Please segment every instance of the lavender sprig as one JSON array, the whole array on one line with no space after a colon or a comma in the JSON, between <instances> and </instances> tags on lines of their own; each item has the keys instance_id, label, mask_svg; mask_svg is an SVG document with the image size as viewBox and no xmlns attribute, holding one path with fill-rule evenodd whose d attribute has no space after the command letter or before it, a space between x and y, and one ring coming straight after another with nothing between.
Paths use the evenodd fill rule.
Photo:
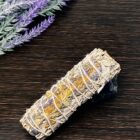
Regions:
<instances>
[{"instance_id":1,"label":"lavender sprig","mask_svg":"<svg viewBox=\"0 0 140 140\"><path fill-rule=\"evenodd\" d=\"M8 27L2 26L0 29L1 29L0 32L0 38L4 37L0 43L1 44L0 46L1 50L2 50L8 51L9 50L4 48L3 50L3 47L3 45L4 47L6 43L14 37L17 36L21 35L20 34L19 32L27 30L26 27L27 26L33 21L33 18L37 17L39 13L43 8L47 6L48 0L36 0L36 1L30 8L30 9L25 12L26 13L21 14L18 21L15 25L11 26L10 27L10 22L12 21L11 17L10 20L5 20L7 21L9 21L4 24L4 25L8 25L9 26L8 29L8 34L6 29L6 31L3 31ZM6 35L6 37L3 36Z\"/></svg>"},{"instance_id":2,"label":"lavender sprig","mask_svg":"<svg viewBox=\"0 0 140 140\"><path fill-rule=\"evenodd\" d=\"M22 10L26 9L32 5L35 1L36 0L30 0L32 1L26 0L22 1L24 0L14 0L11 2L5 2L5 4L3 4L0 8L0 19L2 19L6 18L6 16L10 15L8 14L12 14L16 12L17 12L17 11L22 9Z\"/></svg>"},{"instance_id":3,"label":"lavender sprig","mask_svg":"<svg viewBox=\"0 0 140 140\"><path fill-rule=\"evenodd\" d=\"M31 6L29 10L22 14L20 18L19 17L19 22L17 23L17 27L21 28L19 27L25 27L31 23L35 17L37 17L42 10L42 8L43 10L46 6L47 8L48 0L36 0L36 2Z\"/></svg>"},{"instance_id":4,"label":"lavender sprig","mask_svg":"<svg viewBox=\"0 0 140 140\"><path fill-rule=\"evenodd\" d=\"M16 14L12 14L12 16L8 17L7 16L5 21L4 19L0 24L0 39L6 35L9 37L5 37L8 39L12 39L12 34L14 35L20 31L20 32L25 30L25 27L30 24L33 20L33 18L37 17L40 11L47 6L48 0L36 0L29 9L30 10L27 10L21 14L17 15L17 12ZM11 34L10 37L9 36L9 34ZM9 4L10 2L10 0L9 0ZM18 18L19 15L19 20ZM12 2L13 4L13 1Z\"/></svg>"},{"instance_id":5,"label":"lavender sprig","mask_svg":"<svg viewBox=\"0 0 140 140\"><path fill-rule=\"evenodd\" d=\"M49 2L47 6L47 1L47 0L46 1L45 6L41 5L41 2L45 2L45 0L44 1L42 0L39 5L38 3L35 7L33 4L28 11L25 11L25 13L23 13L17 22L16 24L11 27L10 26L10 30L9 32L5 38L2 38L4 39L0 41L0 50L3 51L11 51L11 48L14 48L14 46L21 44L24 42L25 38L25 35L24 37L22 36L24 39L21 39L21 37L20 32L25 30L25 27L30 24L33 20L33 18L37 17L39 15L45 16L48 15L54 15L54 11L56 10L60 10L62 6L66 5L66 1L70 1L68 0L48 0ZM38 1L39 4L39 0L35 0L37 1L36 2ZM28 32L24 33L27 34L27 33ZM19 38L19 43L18 41ZM8 0L10 1L12 0ZM20 43L21 41L22 43ZM39 8L40 7L42 8ZM33 11L35 12L32 12Z\"/></svg>"},{"instance_id":6,"label":"lavender sprig","mask_svg":"<svg viewBox=\"0 0 140 140\"><path fill-rule=\"evenodd\" d=\"M30 30L25 32L25 34L23 35L17 36L5 45L4 48L9 49L11 49L15 47L15 45L19 45L25 43L23 42L28 42L33 38L37 37L39 35L44 31L53 23L55 18L54 16L50 16L46 21L46 19L38 25Z\"/></svg>"},{"instance_id":7,"label":"lavender sprig","mask_svg":"<svg viewBox=\"0 0 140 140\"><path fill-rule=\"evenodd\" d=\"M10 40L9 36L9 34L13 34L14 35L19 32L23 30L23 28L19 28L16 23L20 20L18 19L23 12L24 14L25 10L26 12L28 8L29 10L31 6L30 4L34 5L35 5L35 0L30 1L32 2L28 2L29 4L27 4L27 1L28 0L25 0L23 3L21 0L17 2L17 0L6 0L3 6L4 7L8 7L9 4L11 8L12 6L10 5L18 4L16 5L20 4L23 5L21 4L25 5L23 4L29 5L25 7L24 6L24 10L22 9L21 11L21 9L18 11L12 14L10 14L6 16L0 16L0 40L4 37L7 39L8 42L8 37ZM10 35L11 39L12 37L12 35ZM24 20L20 21L23 22L23 21ZM17 30L16 31L16 32L13 31ZM5 36L6 35L8 36Z\"/></svg>"}]
</instances>

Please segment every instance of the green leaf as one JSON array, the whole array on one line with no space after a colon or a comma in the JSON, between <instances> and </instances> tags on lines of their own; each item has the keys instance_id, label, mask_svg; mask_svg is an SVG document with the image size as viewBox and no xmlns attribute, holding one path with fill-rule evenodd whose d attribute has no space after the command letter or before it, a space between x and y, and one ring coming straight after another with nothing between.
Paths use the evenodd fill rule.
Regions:
<instances>
[{"instance_id":1,"label":"green leaf","mask_svg":"<svg viewBox=\"0 0 140 140\"><path fill-rule=\"evenodd\" d=\"M12 30L14 28L12 27L7 27L3 30L7 32L8 32Z\"/></svg>"},{"instance_id":2,"label":"green leaf","mask_svg":"<svg viewBox=\"0 0 140 140\"><path fill-rule=\"evenodd\" d=\"M57 10L61 10L61 7L66 4L65 3L63 0L54 0L50 1L50 2L46 8L40 12L40 15L44 16L48 15L46 16L54 15L54 12Z\"/></svg>"}]
</instances>

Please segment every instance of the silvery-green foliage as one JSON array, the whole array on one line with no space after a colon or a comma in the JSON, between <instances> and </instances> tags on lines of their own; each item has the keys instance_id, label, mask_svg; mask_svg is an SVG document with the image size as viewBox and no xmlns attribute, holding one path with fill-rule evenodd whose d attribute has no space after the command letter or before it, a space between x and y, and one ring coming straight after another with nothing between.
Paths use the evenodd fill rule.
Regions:
<instances>
[{"instance_id":1,"label":"silvery-green foliage","mask_svg":"<svg viewBox=\"0 0 140 140\"><path fill-rule=\"evenodd\" d=\"M50 2L49 2L47 7L39 13L44 16L46 15L50 16L55 14L53 13L58 10L61 10L61 7L66 5L66 1L70 1L68 0L50 0Z\"/></svg>"},{"instance_id":2,"label":"silvery-green foliage","mask_svg":"<svg viewBox=\"0 0 140 140\"><path fill-rule=\"evenodd\" d=\"M13 24L16 23L17 19L16 20L15 15L8 17L6 17L6 20L1 21L0 26L0 40L6 36L8 31L9 33L13 28Z\"/></svg>"}]
</instances>

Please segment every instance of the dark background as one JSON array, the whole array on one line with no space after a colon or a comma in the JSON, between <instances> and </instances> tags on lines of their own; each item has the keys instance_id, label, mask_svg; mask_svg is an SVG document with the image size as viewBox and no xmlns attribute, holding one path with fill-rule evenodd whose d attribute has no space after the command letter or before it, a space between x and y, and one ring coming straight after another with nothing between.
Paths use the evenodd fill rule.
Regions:
<instances>
[{"instance_id":1,"label":"dark background","mask_svg":"<svg viewBox=\"0 0 140 140\"><path fill-rule=\"evenodd\" d=\"M30 107L35 100L39 99L46 90L59 79L88 53L97 47L107 50L121 65L122 69L119 79L119 91L116 98L94 106L90 101L76 112L71 119L56 132L53 136L48 139L53 140L140 140L140 1L138 0L73 0L63 11L59 13L54 24L40 36L29 43L24 44L22 48L15 49L15 51L0 57L0 140L33 140L33 138L23 129L19 123L19 120L24 113L26 108Z\"/></svg>"}]
</instances>

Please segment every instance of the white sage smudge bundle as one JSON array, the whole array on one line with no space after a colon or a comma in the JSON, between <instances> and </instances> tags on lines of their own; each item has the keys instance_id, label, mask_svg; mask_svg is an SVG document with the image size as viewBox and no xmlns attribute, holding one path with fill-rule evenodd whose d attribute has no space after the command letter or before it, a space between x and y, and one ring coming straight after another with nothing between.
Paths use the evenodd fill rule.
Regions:
<instances>
[{"instance_id":1,"label":"white sage smudge bundle","mask_svg":"<svg viewBox=\"0 0 140 140\"><path fill-rule=\"evenodd\" d=\"M76 65L62 78L54 85L38 100L30 107L32 108L27 109L26 112L20 121L25 129L33 136L34 136L39 140L43 140L47 137L49 136L59 127L65 122L67 121L69 117L73 114L79 106L87 101L87 100L92 98L94 94L98 94L108 82L112 80L120 71L120 65L104 51L100 49L94 49L91 53L86 56L83 60Z\"/></svg>"}]
</instances>

